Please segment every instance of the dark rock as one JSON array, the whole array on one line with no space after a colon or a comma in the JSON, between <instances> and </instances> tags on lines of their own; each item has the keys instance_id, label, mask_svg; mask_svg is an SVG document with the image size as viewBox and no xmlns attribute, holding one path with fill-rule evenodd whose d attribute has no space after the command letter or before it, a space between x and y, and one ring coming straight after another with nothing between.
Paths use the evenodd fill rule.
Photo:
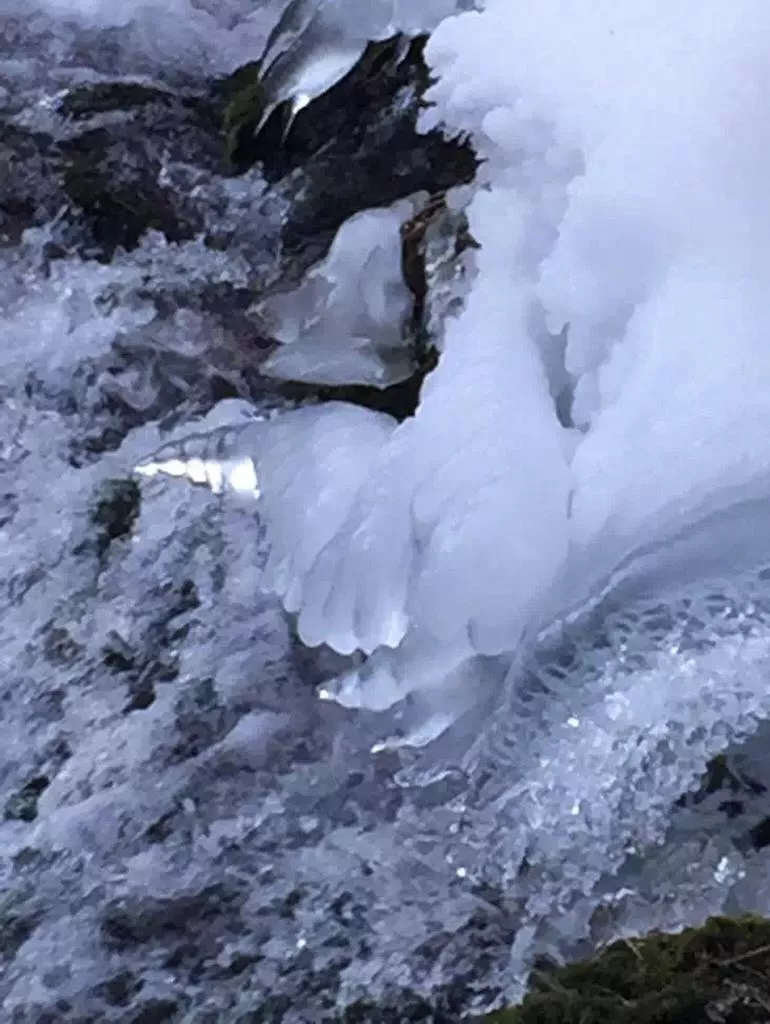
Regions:
<instances>
[{"instance_id":1,"label":"dark rock","mask_svg":"<svg viewBox=\"0 0 770 1024\"><path fill-rule=\"evenodd\" d=\"M193 165L202 172L212 174L222 170L221 110L205 97L132 83L119 82L76 87L62 98L57 111L62 123L62 137L55 140L44 132L32 131L0 120L0 241L15 243L25 228L49 223L61 210L56 237L49 243L48 254L52 259L74 248L85 256L108 261L119 247L131 251L149 230L161 231L169 241L189 240L204 229L204 214L183 190L164 180L164 167L175 162Z\"/></svg>"},{"instance_id":2,"label":"dark rock","mask_svg":"<svg viewBox=\"0 0 770 1024\"><path fill-rule=\"evenodd\" d=\"M103 555L114 541L130 536L140 512L141 492L136 482L130 479L113 479L105 482L93 508L91 516L92 522L97 531L96 544L99 554Z\"/></svg>"},{"instance_id":3,"label":"dark rock","mask_svg":"<svg viewBox=\"0 0 770 1024\"><path fill-rule=\"evenodd\" d=\"M680 797L676 806L685 811L704 806L724 817L725 821L740 821L743 826L742 834L738 835L735 841L738 848L745 852L761 850L770 844L770 819L765 815L767 786L747 772L736 757L721 753L709 762L697 789Z\"/></svg>"},{"instance_id":4,"label":"dark rock","mask_svg":"<svg viewBox=\"0 0 770 1024\"><path fill-rule=\"evenodd\" d=\"M415 373L406 380L383 389L363 385L325 386L293 382L276 381L274 387L275 392L291 402L306 403L311 400L321 402L342 401L361 406L391 415L400 421L414 414L418 404L420 391L424 377L435 367L437 360L434 354L428 354Z\"/></svg>"},{"instance_id":5,"label":"dark rock","mask_svg":"<svg viewBox=\"0 0 770 1024\"><path fill-rule=\"evenodd\" d=\"M152 172L160 170L158 162L144 160L142 151L130 141L121 147L115 144L114 134L106 129L95 129L64 145L63 179L65 192L78 212L86 222L93 238L93 246L85 246L84 253L109 258L119 246L128 251L135 248L143 234L152 229L162 232L171 241L191 240L203 224L172 190L160 186Z\"/></svg>"},{"instance_id":6,"label":"dark rock","mask_svg":"<svg viewBox=\"0 0 770 1024\"><path fill-rule=\"evenodd\" d=\"M178 1014L180 1007L178 1002L174 1000L153 998L146 1001L140 1005L130 1018L130 1024L163 1024L174 1019Z\"/></svg>"},{"instance_id":7,"label":"dark rock","mask_svg":"<svg viewBox=\"0 0 770 1024\"><path fill-rule=\"evenodd\" d=\"M17 951L32 934L43 916L42 912L37 911L28 906L18 893L7 896L0 897L0 963L11 960Z\"/></svg>"},{"instance_id":8,"label":"dark rock","mask_svg":"<svg viewBox=\"0 0 770 1024\"><path fill-rule=\"evenodd\" d=\"M215 84L214 90L224 107L222 123L225 141L225 159L234 172L243 172L253 165L259 157L259 152L252 137L264 109L265 98L261 78L261 61L252 61L238 68L228 77Z\"/></svg>"},{"instance_id":9,"label":"dark rock","mask_svg":"<svg viewBox=\"0 0 770 1024\"><path fill-rule=\"evenodd\" d=\"M0 120L0 245L16 244L25 228L41 225L51 220L61 205L61 194L57 185L58 153L51 137L41 132L34 132Z\"/></svg>"},{"instance_id":10,"label":"dark rock","mask_svg":"<svg viewBox=\"0 0 770 1024\"><path fill-rule=\"evenodd\" d=\"M62 101L58 113L85 128L60 144L62 187L72 206L74 215L88 230L83 252L98 258L110 258L118 247L131 251L149 229L163 233L169 241L189 240L204 229L203 214L183 191L162 183L164 165L169 161L185 162L213 173L220 165L218 114L205 100L150 87L118 84L91 86L74 90ZM101 123L88 127L94 117L100 117Z\"/></svg>"},{"instance_id":11,"label":"dark rock","mask_svg":"<svg viewBox=\"0 0 770 1024\"><path fill-rule=\"evenodd\" d=\"M239 906L247 896L245 892L228 886L224 883L213 883L197 892L180 892L165 899L136 897L112 902L103 909L101 927L105 942L111 948L119 949L158 942L164 943L164 957L169 960L187 948L192 938L196 939L194 955L203 955L208 922L218 918L222 924L225 918L237 918Z\"/></svg>"},{"instance_id":12,"label":"dark rock","mask_svg":"<svg viewBox=\"0 0 770 1024\"><path fill-rule=\"evenodd\" d=\"M74 88L66 94L59 104L59 112L62 117L82 120L95 117L100 114L115 113L122 114L159 103L175 101L172 93L151 86L133 82L125 83L99 83Z\"/></svg>"},{"instance_id":13,"label":"dark rock","mask_svg":"<svg viewBox=\"0 0 770 1024\"><path fill-rule=\"evenodd\" d=\"M17 820L30 823L37 818L37 803L40 796L50 784L50 778L44 775L34 777L24 784L20 790L10 798L6 804L4 815L6 820Z\"/></svg>"},{"instance_id":14,"label":"dark rock","mask_svg":"<svg viewBox=\"0 0 770 1024\"><path fill-rule=\"evenodd\" d=\"M127 1006L143 986L129 970L122 970L95 988L95 994L103 998L110 1006Z\"/></svg>"},{"instance_id":15,"label":"dark rock","mask_svg":"<svg viewBox=\"0 0 770 1024\"><path fill-rule=\"evenodd\" d=\"M298 114L285 145L277 144L272 116L256 138L252 133L262 114L258 65L249 65L233 81L241 86L228 106L229 159L237 171L243 171L258 161L268 182L282 182L282 189L292 197L290 213L282 234L287 255L315 261L325 250L341 224L361 209L387 205L424 189L432 194L473 179L478 164L468 143L447 139L438 131L420 135L415 128L423 97L431 79L423 56L426 36L412 40L404 57L401 37L369 45L358 64L344 79ZM255 102L251 118L248 114L250 101Z\"/></svg>"}]
</instances>

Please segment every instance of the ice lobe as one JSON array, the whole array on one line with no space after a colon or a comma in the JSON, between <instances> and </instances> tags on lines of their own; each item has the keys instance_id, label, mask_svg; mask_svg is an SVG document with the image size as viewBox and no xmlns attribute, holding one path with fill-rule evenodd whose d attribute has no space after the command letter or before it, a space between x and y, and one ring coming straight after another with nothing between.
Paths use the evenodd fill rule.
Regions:
<instances>
[{"instance_id":1,"label":"ice lobe","mask_svg":"<svg viewBox=\"0 0 770 1024\"><path fill-rule=\"evenodd\" d=\"M353 498L346 519L323 525L328 539L302 590L300 623L303 638L311 642L327 641L342 651L395 647L409 628L428 643L452 652L449 663L456 666L473 653L497 654L526 628L531 609L546 590L567 553L566 512L570 484L566 457L543 366L527 330L527 307L507 285L506 268L517 261L525 234L518 210L495 195L480 193L468 212L472 230L489 231L489 221L506 226L480 255L479 283L471 295L465 312L448 326L440 368L428 379L416 417L379 436L380 446L345 431L351 411L342 405L286 414L272 423L268 429L291 431L287 471L296 474L300 509L288 507L286 488L273 494L265 481L266 519L282 552L298 548L307 517L326 520L314 497L339 484L331 476L326 482L316 461L312 477L291 467L314 447L303 442L303 432L324 420L327 441L339 428L350 444L361 448L356 486L344 485ZM356 411L360 425L379 422L373 413ZM288 594L287 582L276 575L269 583Z\"/></svg>"},{"instance_id":2,"label":"ice lobe","mask_svg":"<svg viewBox=\"0 0 770 1024\"><path fill-rule=\"evenodd\" d=\"M310 407L285 414L263 427L267 435L259 446L258 475L263 491L263 514L271 526L271 552L264 570L263 585L281 595L290 611L302 609L299 624L301 634L312 633L313 610L321 601L318 591L316 561L323 556L323 549L342 528L363 477L375 452L381 447L396 425L391 418L339 403L331 403L319 408ZM340 639L338 648L354 649ZM321 642L311 635L308 642ZM306 500L309 493L313 495L313 502Z\"/></svg>"},{"instance_id":3,"label":"ice lobe","mask_svg":"<svg viewBox=\"0 0 770 1024\"><path fill-rule=\"evenodd\" d=\"M545 352L552 344L551 336L567 327L565 367L573 386L572 422L586 436L576 446L572 536L580 545L610 529L625 536L627 545L692 513L707 493L752 479L766 464L769 364L761 299L769 267L764 240L770 208L759 168L767 168L770 139L760 112L767 103L770 80L762 56L770 30L767 8L754 0L726 9L714 2L679 4L664 11L650 1L621 7L605 2L584 10L549 1L526 13L492 1L483 14L445 20L433 36L427 53L439 75L428 120L471 132L487 162L486 174L494 185L506 175L515 183L515 201L534 213L529 239L530 301L540 308L549 331L540 341ZM506 49L494 44L503 36L510 42Z\"/></svg>"}]
</instances>

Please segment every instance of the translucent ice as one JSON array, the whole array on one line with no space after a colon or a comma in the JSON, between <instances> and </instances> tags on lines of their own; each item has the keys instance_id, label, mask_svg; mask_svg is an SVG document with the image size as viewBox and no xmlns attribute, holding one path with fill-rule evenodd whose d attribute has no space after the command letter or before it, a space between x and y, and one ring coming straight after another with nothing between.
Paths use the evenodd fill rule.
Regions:
<instances>
[{"instance_id":1,"label":"translucent ice","mask_svg":"<svg viewBox=\"0 0 770 1024\"><path fill-rule=\"evenodd\" d=\"M262 373L281 378L329 385L362 384L383 388L411 376L413 367L406 335L406 321L413 299L402 276L400 227L415 211L415 202L403 200L389 209L367 210L350 218L340 229L327 256L294 291L274 296L257 305L255 311L264 322L266 331L282 345L261 365Z\"/></svg>"}]
</instances>

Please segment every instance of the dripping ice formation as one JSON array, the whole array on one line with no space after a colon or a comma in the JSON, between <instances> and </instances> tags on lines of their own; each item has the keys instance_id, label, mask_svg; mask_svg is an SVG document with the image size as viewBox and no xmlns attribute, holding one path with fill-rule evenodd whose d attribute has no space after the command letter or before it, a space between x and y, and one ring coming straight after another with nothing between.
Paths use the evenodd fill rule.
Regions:
<instances>
[{"instance_id":1,"label":"dripping ice formation","mask_svg":"<svg viewBox=\"0 0 770 1024\"><path fill-rule=\"evenodd\" d=\"M374 655L368 665L325 691L347 703L378 708L412 691L439 687L477 658L515 653L524 639L591 598L618 565L633 575L634 551L651 548L746 494L765 494L770 443L770 362L765 307L769 260L766 243L770 204L764 181L770 138L761 115L770 99L770 76L762 57L770 32L770 14L760 0L744 0L728 10L714 0L690 0L664 11L648 0L621 8L605 0L587 10L547 0L527 12L490 0L483 10L444 19L430 39L427 56L437 76L422 127L469 133L484 163L466 209L472 235L480 244L474 281L462 313L447 323L440 365L425 383L417 415L401 424L342 404L288 413L272 423L262 443L276 483L264 485L264 515L273 549L264 580L297 615L304 641ZM569 423L558 418L552 393L565 385L572 397ZM757 537L756 561L765 554Z\"/></svg>"}]
</instances>

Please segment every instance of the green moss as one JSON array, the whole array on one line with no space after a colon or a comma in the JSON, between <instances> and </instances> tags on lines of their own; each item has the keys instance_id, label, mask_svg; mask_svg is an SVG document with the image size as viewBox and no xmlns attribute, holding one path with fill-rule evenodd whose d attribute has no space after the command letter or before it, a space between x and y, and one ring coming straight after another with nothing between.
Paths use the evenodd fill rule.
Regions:
<instances>
[{"instance_id":1,"label":"green moss","mask_svg":"<svg viewBox=\"0 0 770 1024\"><path fill-rule=\"evenodd\" d=\"M261 77L261 65L259 61L253 61L239 68L219 89L227 99L222 126L225 138L225 159L231 168L239 165L238 153L244 138L253 131L260 122L265 106L266 100Z\"/></svg>"},{"instance_id":2,"label":"green moss","mask_svg":"<svg viewBox=\"0 0 770 1024\"><path fill-rule=\"evenodd\" d=\"M721 917L711 918L704 926L674 935L654 933L644 938L616 942L589 960L569 965L551 974L536 976L532 990L519 1007L498 1012L486 1018L486 1024L683 1024L766 1024L770 1019L770 921L751 916L733 919Z\"/></svg>"}]
</instances>

